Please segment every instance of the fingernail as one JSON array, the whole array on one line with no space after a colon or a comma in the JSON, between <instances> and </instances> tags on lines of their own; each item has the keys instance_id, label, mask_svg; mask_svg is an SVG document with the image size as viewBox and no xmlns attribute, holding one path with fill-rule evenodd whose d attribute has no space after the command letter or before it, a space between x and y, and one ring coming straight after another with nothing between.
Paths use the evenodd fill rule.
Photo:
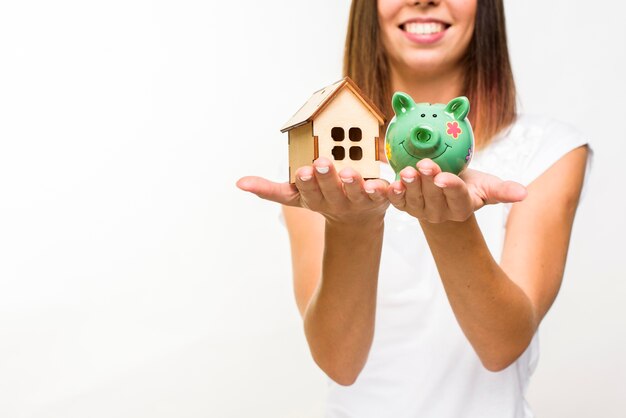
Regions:
<instances>
[{"instance_id":1,"label":"fingernail","mask_svg":"<svg viewBox=\"0 0 626 418\"><path fill-rule=\"evenodd\" d=\"M413 177L401 177L404 182L407 183L411 183L416 179Z\"/></svg>"},{"instance_id":2,"label":"fingernail","mask_svg":"<svg viewBox=\"0 0 626 418\"><path fill-rule=\"evenodd\" d=\"M403 193L403 190L401 189L393 189L394 194L399 195Z\"/></svg>"},{"instance_id":3,"label":"fingernail","mask_svg":"<svg viewBox=\"0 0 626 418\"><path fill-rule=\"evenodd\" d=\"M321 174L325 174L328 173L329 169L329 167L327 166L316 166L316 171Z\"/></svg>"},{"instance_id":4,"label":"fingernail","mask_svg":"<svg viewBox=\"0 0 626 418\"><path fill-rule=\"evenodd\" d=\"M309 181L312 177L313 176L302 176L301 175L300 180L305 181Z\"/></svg>"},{"instance_id":5,"label":"fingernail","mask_svg":"<svg viewBox=\"0 0 626 418\"><path fill-rule=\"evenodd\" d=\"M375 189L365 188L365 192L369 194L371 194L375 193Z\"/></svg>"},{"instance_id":6,"label":"fingernail","mask_svg":"<svg viewBox=\"0 0 626 418\"><path fill-rule=\"evenodd\" d=\"M341 181L344 183L353 183L354 179L350 177L346 178L341 177Z\"/></svg>"},{"instance_id":7,"label":"fingernail","mask_svg":"<svg viewBox=\"0 0 626 418\"><path fill-rule=\"evenodd\" d=\"M435 185L441 188L445 188L446 186L446 184L438 182L434 182Z\"/></svg>"},{"instance_id":8,"label":"fingernail","mask_svg":"<svg viewBox=\"0 0 626 418\"><path fill-rule=\"evenodd\" d=\"M420 173L428 176L432 174L432 170L431 169L419 168Z\"/></svg>"}]
</instances>

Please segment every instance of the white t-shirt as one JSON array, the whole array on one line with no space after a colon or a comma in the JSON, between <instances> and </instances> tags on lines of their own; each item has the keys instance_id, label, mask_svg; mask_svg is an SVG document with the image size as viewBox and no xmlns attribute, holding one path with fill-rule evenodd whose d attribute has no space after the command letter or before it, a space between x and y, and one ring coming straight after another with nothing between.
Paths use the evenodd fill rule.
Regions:
<instances>
[{"instance_id":1,"label":"white t-shirt","mask_svg":"<svg viewBox=\"0 0 626 418\"><path fill-rule=\"evenodd\" d=\"M330 380L326 418L524 418L533 416L524 398L529 379L535 368L538 358L538 340L536 335L527 349L515 363L501 372L491 372L485 369L457 323L448 301L433 259L417 220L391 206L385 218L384 240L380 270L374 341L366 364L354 385L344 387ZM486 149L475 153L470 167L527 185L568 152L589 142L568 125L538 117L520 116L514 124L492 141ZM501 204L483 207L475 215L494 259L500 260L509 206ZM395 175L387 164L381 164L381 177L392 181Z\"/></svg>"}]
</instances>

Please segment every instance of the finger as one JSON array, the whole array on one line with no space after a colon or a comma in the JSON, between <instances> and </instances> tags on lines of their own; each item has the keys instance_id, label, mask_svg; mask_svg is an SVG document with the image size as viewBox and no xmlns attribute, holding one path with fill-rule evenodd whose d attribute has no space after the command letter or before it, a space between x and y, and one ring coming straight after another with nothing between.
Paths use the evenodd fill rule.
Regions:
<instances>
[{"instance_id":1,"label":"finger","mask_svg":"<svg viewBox=\"0 0 626 418\"><path fill-rule=\"evenodd\" d=\"M410 207L421 212L424 209L425 205L421 182L421 177L415 168L409 166L401 170L400 175L405 191L404 199L407 207Z\"/></svg>"},{"instance_id":2,"label":"finger","mask_svg":"<svg viewBox=\"0 0 626 418\"><path fill-rule=\"evenodd\" d=\"M314 209L319 208L323 201L324 197L320 190L319 186L315 177L313 167L309 166L302 166L296 172L296 186L300 193L304 206L310 209Z\"/></svg>"},{"instance_id":3,"label":"finger","mask_svg":"<svg viewBox=\"0 0 626 418\"><path fill-rule=\"evenodd\" d=\"M337 204L347 202L347 200L342 185L332 161L325 157L321 157L314 161L313 166L315 170L315 176L321 192L327 202Z\"/></svg>"},{"instance_id":4,"label":"finger","mask_svg":"<svg viewBox=\"0 0 626 418\"><path fill-rule=\"evenodd\" d=\"M451 173L441 172L432 179L435 185L442 189L446 203L451 215L451 220L460 221L466 220L473 211L474 207L467 185L461 178Z\"/></svg>"},{"instance_id":5,"label":"finger","mask_svg":"<svg viewBox=\"0 0 626 418\"><path fill-rule=\"evenodd\" d=\"M369 199L364 189L363 179L359 173L350 168L344 168L339 173L339 177L342 183L345 194L350 201L354 203L360 203L368 201Z\"/></svg>"},{"instance_id":6,"label":"finger","mask_svg":"<svg viewBox=\"0 0 626 418\"><path fill-rule=\"evenodd\" d=\"M236 184L240 189L254 194L263 199L283 204L289 206L300 206L299 199L300 195L295 185L288 183L276 183L260 177L252 176L247 176L238 180Z\"/></svg>"},{"instance_id":7,"label":"finger","mask_svg":"<svg viewBox=\"0 0 626 418\"><path fill-rule=\"evenodd\" d=\"M482 204L509 203L518 202L525 199L528 193L525 187L518 183L511 181L504 181L495 176L470 169L465 169L460 176L468 185L475 185L475 190L482 200Z\"/></svg>"},{"instance_id":8,"label":"finger","mask_svg":"<svg viewBox=\"0 0 626 418\"><path fill-rule=\"evenodd\" d=\"M441 188L434 184L434 177L441 173L440 167L430 159L423 159L417 163L417 168L420 174L422 187L422 191L424 198L424 209L431 220L441 215L447 208L445 197Z\"/></svg>"},{"instance_id":9,"label":"finger","mask_svg":"<svg viewBox=\"0 0 626 418\"><path fill-rule=\"evenodd\" d=\"M387 189L386 195L391 204L395 207L401 210L405 208L406 204L405 195L406 189L404 185L401 181L394 181Z\"/></svg>"},{"instance_id":10,"label":"finger","mask_svg":"<svg viewBox=\"0 0 626 418\"><path fill-rule=\"evenodd\" d=\"M526 188L522 185L513 181L500 181L499 183L491 184L488 191L486 203L490 204L497 203L512 203L524 200L528 194Z\"/></svg>"},{"instance_id":11,"label":"finger","mask_svg":"<svg viewBox=\"0 0 626 418\"><path fill-rule=\"evenodd\" d=\"M381 202L386 200L386 190L389 184L386 180L380 179L373 179L367 180L364 184L364 189L370 200L376 202Z\"/></svg>"}]
</instances>

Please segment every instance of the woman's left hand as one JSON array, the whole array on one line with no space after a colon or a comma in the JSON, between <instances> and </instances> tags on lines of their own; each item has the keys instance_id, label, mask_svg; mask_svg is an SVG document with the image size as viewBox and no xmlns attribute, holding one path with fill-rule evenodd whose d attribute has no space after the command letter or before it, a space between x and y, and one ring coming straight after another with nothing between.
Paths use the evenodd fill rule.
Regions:
<instances>
[{"instance_id":1,"label":"woman's left hand","mask_svg":"<svg viewBox=\"0 0 626 418\"><path fill-rule=\"evenodd\" d=\"M523 200L527 194L525 187L518 183L510 181L504 181L494 176L471 169L466 169L458 176L451 173L443 172L437 164L428 158L417 162L416 168L406 167L400 172L401 180L390 184L387 190L388 200L398 209L404 211L421 220L433 223L439 223L449 221L465 221L477 210L487 204L504 203L511 203Z\"/></svg>"}]
</instances>

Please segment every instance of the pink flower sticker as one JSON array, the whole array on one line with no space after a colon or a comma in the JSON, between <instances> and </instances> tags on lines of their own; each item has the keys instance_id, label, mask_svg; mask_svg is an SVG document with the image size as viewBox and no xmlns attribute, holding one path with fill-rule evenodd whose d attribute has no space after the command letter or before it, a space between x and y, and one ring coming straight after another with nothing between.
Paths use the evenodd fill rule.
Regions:
<instances>
[{"instance_id":1,"label":"pink flower sticker","mask_svg":"<svg viewBox=\"0 0 626 418\"><path fill-rule=\"evenodd\" d=\"M453 121L455 122L448 122L447 125L448 129L447 129L446 133L451 136L455 139L459 138L458 137L462 132L461 128L458 125L458 121Z\"/></svg>"}]
</instances>

